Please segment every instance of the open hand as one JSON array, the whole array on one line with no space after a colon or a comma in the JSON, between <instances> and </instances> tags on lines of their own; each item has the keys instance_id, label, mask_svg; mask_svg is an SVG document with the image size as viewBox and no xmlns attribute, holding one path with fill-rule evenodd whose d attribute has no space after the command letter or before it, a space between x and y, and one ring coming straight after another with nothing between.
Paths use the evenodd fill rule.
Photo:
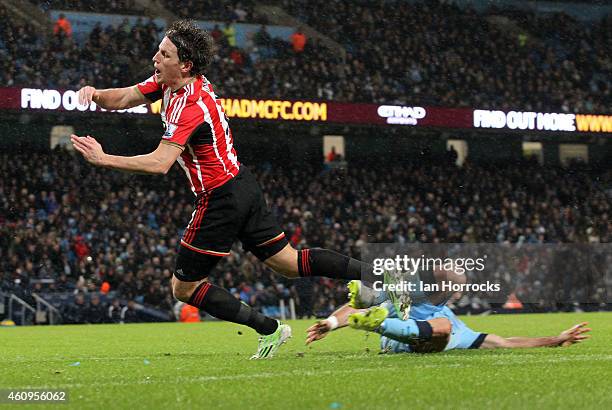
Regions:
<instances>
[{"instance_id":1,"label":"open hand","mask_svg":"<svg viewBox=\"0 0 612 410\"><path fill-rule=\"evenodd\" d=\"M562 341L559 345L563 347L569 346L573 344L581 342L586 339L590 338L590 335L584 334L592 330L586 326L588 325L588 322L583 322L576 325L569 329L562 332L559 336Z\"/></svg>"},{"instance_id":2,"label":"open hand","mask_svg":"<svg viewBox=\"0 0 612 410\"><path fill-rule=\"evenodd\" d=\"M103 165L103 161L106 154L104 152L100 144L96 140L96 139L90 136L82 137L72 134L71 137L71 141L75 149L82 154L85 159L86 160L94 165L101 166Z\"/></svg>"},{"instance_id":3,"label":"open hand","mask_svg":"<svg viewBox=\"0 0 612 410\"><path fill-rule=\"evenodd\" d=\"M307 336L306 343L307 345L313 342L321 339L327 336L327 334L331 331L331 327L329 321L325 320L320 320L308 328L306 331L308 335Z\"/></svg>"}]
</instances>

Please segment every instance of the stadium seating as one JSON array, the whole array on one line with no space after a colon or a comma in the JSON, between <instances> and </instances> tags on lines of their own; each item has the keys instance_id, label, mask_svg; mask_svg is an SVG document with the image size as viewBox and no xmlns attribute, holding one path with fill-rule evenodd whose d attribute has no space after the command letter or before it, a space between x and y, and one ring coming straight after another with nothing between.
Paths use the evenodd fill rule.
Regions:
<instances>
[{"instance_id":1,"label":"stadium seating","mask_svg":"<svg viewBox=\"0 0 612 410\"><path fill-rule=\"evenodd\" d=\"M462 169L423 162L380 170L382 166L329 170L318 170L306 166L278 172L256 171L273 209L295 247L320 246L357 256L365 242L411 243L416 242L578 243L610 241L610 203L600 184L612 175L591 172L577 165L570 171L528 163L494 167L466 164ZM89 166L69 153L57 150L50 154L21 154L0 156L0 168L4 177L0 182L0 287L27 300L29 293L98 293L105 281L122 301L132 300L168 313L174 304L169 287L179 235L190 216L192 196L188 191L182 174L177 171L154 179L127 175ZM345 285L331 280L285 280L269 271L251 255L246 255L238 248L218 266L214 280L246 302L258 307L278 306L280 299L294 298L299 314L326 314L345 299ZM80 185L81 180L98 189L92 190Z\"/></svg>"},{"instance_id":2,"label":"stadium seating","mask_svg":"<svg viewBox=\"0 0 612 410\"><path fill-rule=\"evenodd\" d=\"M179 2L175 2L168 0L163 0L163 3L167 9L171 11L179 17L200 20L251 22L256 21L253 10L255 2L251 0L239 1L221 0L223 1L201 0L188 0Z\"/></svg>"},{"instance_id":3,"label":"stadium seating","mask_svg":"<svg viewBox=\"0 0 612 410\"><path fill-rule=\"evenodd\" d=\"M143 10L135 0L98 0L94 1L80 0L55 0L51 2L42 0L29 0L33 3L37 5L43 10L48 11L49 7L64 10L72 10L82 12L96 12L103 13L126 14L142 14Z\"/></svg>"},{"instance_id":4,"label":"stadium seating","mask_svg":"<svg viewBox=\"0 0 612 410\"><path fill-rule=\"evenodd\" d=\"M222 23L216 37L220 46L209 77L222 96L254 96L284 98L311 98L356 102L418 102L422 105L463 106L494 109L575 112L604 112L611 107L608 45L610 41L610 17L592 24L580 23L563 14L536 16L524 11L491 10L489 14L481 14L445 3L429 2L418 4L407 2L350 2L318 0L314 1L288 1L283 4L289 12L342 44L348 50L346 61L332 51L308 38L303 52L294 52L288 42L255 34L240 49L226 42ZM150 71L150 61L163 27L150 22L138 24L134 27L101 27L81 46L66 38L36 39L28 26L12 21L0 5L0 17L4 34L0 52L6 57L0 79L4 84L76 88L85 83L102 87L132 84L143 80ZM202 10L201 18L227 17L226 5L232 14L234 9L227 4L214 8L224 15L209 14L210 2L192 1L195 10ZM492 16L507 18L506 25L499 25ZM254 22L250 12L244 18Z\"/></svg>"},{"instance_id":5,"label":"stadium seating","mask_svg":"<svg viewBox=\"0 0 612 410\"><path fill-rule=\"evenodd\" d=\"M218 48L209 77L219 95L292 99L307 98L337 101L388 103L417 102L422 105L575 112L606 112L611 105L610 16L588 25L564 14L542 15L516 9L492 9L483 14L445 2L379 2L327 0L290 0L276 2L292 15L338 42L347 51L346 59L311 38L302 51L294 49L287 38L274 37L264 24L235 46L222 28L231 21L258 23L254 2L190 0L175 9L175 2L162 2L177 15L208 20ZM274 210L295 247L322 246L356 256L365 242L414 242L577 243L610 241L610 202L604 191L607 176L598 175L576 164L568 171L527 162L494 168L468 163L461 169L424 162L381 171L372 167L326 170L305 166L277 173L256 169ZM97 294L105 283L124 305L130 300L168 314L174 309L169 284L174 266L177 242L191 213L191 198L181 174L173 173L152 183L146 179L89 167L65 151L49 154L0 155L0 289L33 303L32 293L46 293L57 306L72 303L74 293ZM39 36L32 25L13 17L0 3L0 83L4 86L76 89L88 84L101 88L131 85L151 75L151 58L165 29L159 20L125 16L141 12L134 1L69 2L53 2L53 8L78 11L115 13L116 25L94 25L80 37L61 32ZM344 299L344 286L334 281L303 279L291 283L271 274L261 263L238 248L219 265L215 280L245 302L272 312L281 300L295 299L299 314L327 314ZM76 175L101 189L83 191L71 176ZM172 209L161 205L170 191ZM33 2L44 8L49 2Z\"/></svg>"}]
</instances>

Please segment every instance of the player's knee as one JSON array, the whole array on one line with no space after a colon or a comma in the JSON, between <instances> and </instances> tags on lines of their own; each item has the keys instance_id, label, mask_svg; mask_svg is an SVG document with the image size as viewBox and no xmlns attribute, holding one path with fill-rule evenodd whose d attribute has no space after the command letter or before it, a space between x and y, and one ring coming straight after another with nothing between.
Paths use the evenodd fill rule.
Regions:
<instances>
[{"instance_id":1,"label":"player's knee","mask_svg":"<svg viewBox=\"0 0 612 410\"><path fill-rule=\"evenodd\" d=\"M174 298L184 303L188 303L195 288L192 284L186 284L174 278L173 277L172 290Z\"/></svg>"},{"instance_id":2,"label":"player's knee","mask_svg":"<svg viewBox=\"0 0 612 410\"><path fill-rule=\"evenodd\" d=\"M296 269L293 269L285 264L281 264L273 266L269 265L268 265L273 271L287 278L291 279L298 278L299 276L299 271L298 273Z\"/></svg>"},{"instance_id":3,"label":"player's knee","mask_svg":"<svg viewBox=\"0 0 612 410\"><path fill-rule=\"evenodd\" d=\"M181 289L173 288L173 295L176 300L187 303L191 295L186 292L187 291Z\"/></svg>"},{"instance_id":4,"label":"player's knee","mask_svg":"<svg viewBox=\"0 0 612 410\"><path fill-rule=\"evenodd\" d=\"M290 245L287 245L279 252L264 261L266 265L276 272L288 278L295 278L299 277L299 273L297 263L297 250Z\"/></svg>"},{"instance_id":5,"label":"player's knee","mask_svg":"<svg viewBox=\"0 0 612 410\"><path fill-rule=\"evenodd\" d=\"M452 325L450 321L446 318L435 318L428 321L432 328L432 337L438 337L447 336L451 334L452 329Z\"/></svg>"},{"instance_id":6,"label":"player's knee","mask_svg":"<svg viewBox=\"0 0 612 410\"><path fill-rule=\"evenodd\" d=\"M220 256L204 255L194 254L187 250L181 247L177 257L175 269L172 281L173 296L177 299L184 302L188 302L191 295L197 286L208 277L221 258Z\"/></svg>"},{"instance_id":7,"label":"player's knee","mask_svg":"<svg viewBox=\"0 0 612 410\"><path fill-rule=\"evenodd\" d=\"M172 280L172 289L174 298L183 302L188 303L194 291L201 282L206 278L217 263L220 257L203 257L195 258L180 251L177 260L175 270Z\"/></svg>"}]
</instances>

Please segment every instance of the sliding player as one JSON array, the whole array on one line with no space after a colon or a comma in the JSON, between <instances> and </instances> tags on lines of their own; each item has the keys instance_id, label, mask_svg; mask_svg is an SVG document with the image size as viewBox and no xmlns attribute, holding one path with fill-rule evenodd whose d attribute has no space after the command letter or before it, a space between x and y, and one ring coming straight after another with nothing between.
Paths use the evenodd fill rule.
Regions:
<instances>
[{"instance_id":1,"label":"sliding player","mask_svg":"<svg viewBox=\"0 0 612 410\"><path fill-rule=\"evenodd\" d=\"M554 346L569 346L583 341L591 336L584 334L591 330L585 322L578 324L556 336L544 337L507 337L473 331L458 318L447 306L421 302L413 304L410 309L409 317L406 321L398 318L393 305L388 299L381 304L365 309L355 308L387 298L383 292L376 292L364 286L358 281L351 281L349 285L350 295L350 302L338 309L329 317L316 323L307 329L307 344L323 338L331 331L348 326L357 329L375 332L381 334L381 348L384 353L402 353L406 352L425 353L456 349L499 348L524 348Z\"/></svg>"}]
</instances>

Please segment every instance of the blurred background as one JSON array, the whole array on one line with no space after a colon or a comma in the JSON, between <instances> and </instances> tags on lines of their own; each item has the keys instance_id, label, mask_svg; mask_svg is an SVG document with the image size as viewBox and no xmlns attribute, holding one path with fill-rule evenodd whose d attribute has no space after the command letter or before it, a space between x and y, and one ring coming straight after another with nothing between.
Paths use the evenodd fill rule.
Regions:
<instances>
[{"instance_id":1,"label":"blurred background","mask_svg":"<svg viewBox=\"0 0 612 410\"><path fill-rule=\"evenodd\" d=\"M503 243L508 244L609 243L612 230L612 115L611 4L606 1L555 2L486 0L427 1L391 0L174 1L130 0L66 1L2 0L0 7L0 176L0 317L21 324L88 323L209 320L172 299L170 286L178 240L191 214L193 197L178 166L165 176L137 176L91 167L70 149L69 134L94 135L109 153L131 155L151 152L163 134L156 104L118 113L76 106L76 91L86 84L101 88L130 86L148 78L153 72L152 58L169 22L190 17L213 34L218 51L207 74L230 119L239 160L255 171L271 206L295 248L323 246L358 258L365 243ZM346 300L345 284L325 279L284 280L237 246L222 262L211 280L273 317L326 316ZM513 293L506 303L492 304L466 297L454 302L461 313L610 309L610 276L601 281L586 280L578 268L571 278L541 278L569 282L577 293L567 294L562 304L543 299L534 303L520 303L521 293ZM600 295L585 304L578 291ZM609 251L602 263L611 266Z\"/></svg>"}]
</instances>

